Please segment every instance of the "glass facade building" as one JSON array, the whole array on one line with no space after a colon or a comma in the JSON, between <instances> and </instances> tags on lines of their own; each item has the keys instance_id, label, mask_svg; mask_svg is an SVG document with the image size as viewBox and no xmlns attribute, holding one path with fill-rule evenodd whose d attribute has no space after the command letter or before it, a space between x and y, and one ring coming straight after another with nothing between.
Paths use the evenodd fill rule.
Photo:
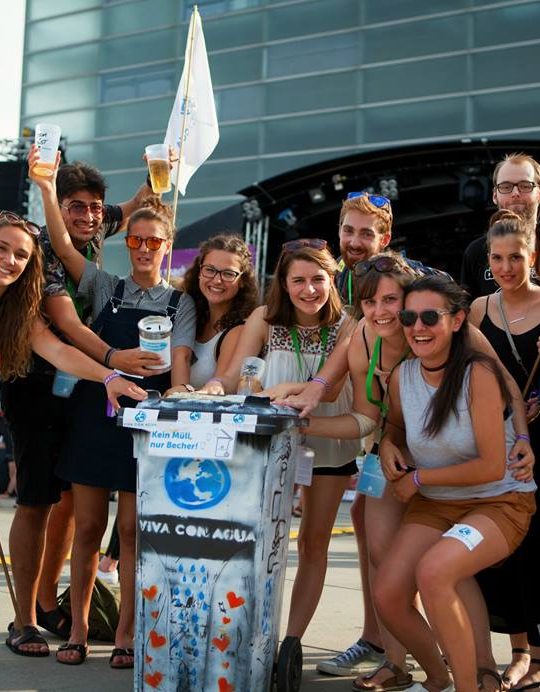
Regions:
<instances>
[{"instance_id":1,"label":"glass facade building","mask_svg":"<svg viewBox=\"0 0 540 692\"><path fill-rule=\"evenodd\" d=\"M220 124L220 141L211 159L193 176L180 212L180 227L238 201L237 191L249 184L304 165L370 149L382 149L403 144L479 137L534 138L540 137L540 1L519 0L200 0L198 7L202 17ZM33 127L39 119L58 123L68 140L68 160L85 159L103 170L110 185L109 200L118 201L130 197L146 174L141 156L145 144L162 141L182 69L191 4L185 0L27 0L27 8L21 125Z\"/></svg>"}]
</instances>

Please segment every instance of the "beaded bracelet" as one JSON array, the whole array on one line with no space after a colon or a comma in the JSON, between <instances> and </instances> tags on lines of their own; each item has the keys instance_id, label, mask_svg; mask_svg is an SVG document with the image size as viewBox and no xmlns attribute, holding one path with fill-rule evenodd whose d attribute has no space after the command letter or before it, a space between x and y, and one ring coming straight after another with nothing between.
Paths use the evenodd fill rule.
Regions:
<instances>
[{"instance_id":1,"label":"beaded bracelet","mask_svg":"<svg viewBox=\"0 0 540 692\"><path fill-rule=\"evenodd\" d=\"M104 359L104 366L109 367L111 356L118 351L118 349L111 347L107 352Z\"/></svg>"},{"instance_id":2,"label":"beaded bracelet","mask_svg":"<svg viewBox=\"0 0 540 692\"><path fill-rule=\"evenodd\" d=\"M530 443L530 439L529 435L525 434L517 434L515 437L515 441L522 440L526 441L526 442Z\"/></svg>"},{"instance_id":3,"label":"beaded bracelet","mask_svg":"<svg viewBox=\"0 0 540 692\"><path fill-rule=\"evenodd\" d=\"M103 384L106 386L114 379L121 377L120 373L115 370L114 370L106 376L103 380Z\"/></svg>"},{"instance_id":4,"label":"beaded bracelet","mask_svg":"<svg viewBox=\"0 0 540 692\"><path fill-rule=\"evenodd\" d=\"M322 376L317 375L317 376L312 377L310 381L318 383L323 385L326 391L330 389L330 385L327 379Z\"/></svg>"},{"instance_id":5,"label":"beaded bracelet","mask_svg":"<svg viewBox=\"0 0 540 692\"><path fill-rule=\"evenodd\" d=\"M418 476L418 469L415 469L412 475L413 482L416 487L419 488L421 487L421 483Z\"/></svg>"}]
</instances>

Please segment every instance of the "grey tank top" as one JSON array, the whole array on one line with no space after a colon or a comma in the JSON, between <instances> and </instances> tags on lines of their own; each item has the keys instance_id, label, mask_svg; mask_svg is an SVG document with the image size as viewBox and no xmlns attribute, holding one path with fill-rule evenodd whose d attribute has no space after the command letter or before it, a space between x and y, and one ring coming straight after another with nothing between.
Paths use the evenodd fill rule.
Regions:
<instances>
[{"instance_id":1,"label":"grey tank top","mask_svg":"<svg viewBox=\"0 0 540 692\"><path fill-rule=\"evenodd\" d=\"M423 430L429 405L437 389L427 383L422 376L419 359L405 360L401 365L399 373L400 397L406 431L406 439L409 450L418 468L439 468L459 464L477 457L478 453L467 398L470 376L470 365L466 370L462 389L459 395L457 405L458 417L452 412L439 432L433 437L428 437ZM537 489L534 481L527 482L517 481L512 477L511 471L507 468L503 480L472 486L422 486L420 491L424 496L434 499L465 499L491 497L510 492L529 492ZM512 416L508 416L505 421L506 459L514 443L515 435L512 423Z\"/></svg>"}]
</instances>

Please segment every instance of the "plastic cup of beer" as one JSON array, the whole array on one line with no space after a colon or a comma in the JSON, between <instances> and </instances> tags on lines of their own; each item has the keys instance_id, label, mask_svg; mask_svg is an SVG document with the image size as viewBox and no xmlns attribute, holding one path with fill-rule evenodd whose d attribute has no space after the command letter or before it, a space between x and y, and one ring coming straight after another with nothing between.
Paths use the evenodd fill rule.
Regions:
<instances>
[{"instance_id":1,"label":"plastic cup of beer","mask_svg":"<svg viewBox=\"0 0 540 692\"><path fill-rule=\"evenodd\" d=\"M146 146L145 150L150 177L152 189L154 193L159 194L169 192L171 188L168 145L166 144L156 144Z\"/></svg>"},{"instance_id":2,"label":"plastic cup of beer","mask_svg":"<svg viewBox=\"0 0 540 692\"><path fill-rule=\"evenodd\" d=\"M57 151L60 143L61 128L55 124L45 123L37 123L35 129L35 143L39 151L39 161L34 167L34 173L40 176L47 177L52 176L54 171Z\"/></svg>"},{"instance_id":3,"label":"plastic cup of beer","mask_svg":"<svg viewBox=\"0 0 540 692\"><path fill-rule=\"evenodd\" d=\"M238 384L237 394L247 395L257 393L263 390L262 381L266 365L263 359L256 357L248 357L243 360L241 367L239 385Z\"/></svg>"}]
</instances>

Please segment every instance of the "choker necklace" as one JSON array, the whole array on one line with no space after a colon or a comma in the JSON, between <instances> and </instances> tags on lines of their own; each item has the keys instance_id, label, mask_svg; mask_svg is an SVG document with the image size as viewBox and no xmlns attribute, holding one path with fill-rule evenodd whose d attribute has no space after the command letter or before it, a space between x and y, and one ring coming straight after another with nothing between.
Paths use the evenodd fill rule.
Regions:
<instances>
[{"instance_id":1,"label":"choker necklace","mask_svg":"<svg viewBox=\"0 0 540 692\"><path fill-rule=\"evenodd\" d=\"M443 370L447 365L449 361L447 361L443 363L443 364L436 367L428 367L426 366L422 363L420 363L422 368L426 371L429 372L435 372Z\"/></svg>"}]
</instances>

